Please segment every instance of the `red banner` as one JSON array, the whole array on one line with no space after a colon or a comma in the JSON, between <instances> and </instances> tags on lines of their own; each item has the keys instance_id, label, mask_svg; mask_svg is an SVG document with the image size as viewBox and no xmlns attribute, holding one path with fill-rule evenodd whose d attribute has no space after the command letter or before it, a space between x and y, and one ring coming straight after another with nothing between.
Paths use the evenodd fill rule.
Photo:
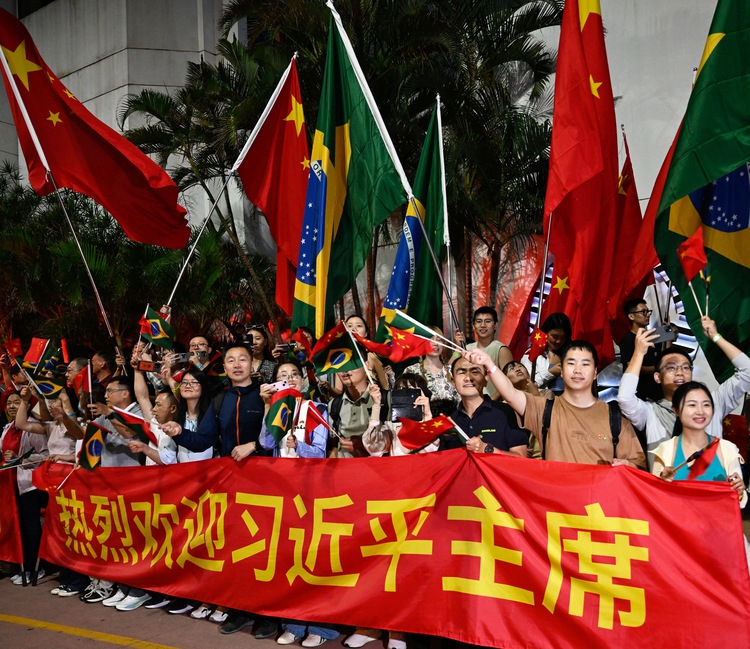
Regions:
<instances>
[{"instance_id":1,"label":"red banner","mask_svg":"<svg viewBox=\"0 0 750 649\"><path fill-rule=\"evenodd\" d=\"M23 555L18 512L15 495L15 489L16 473L15 469L0 470L0 560L15 563L23 563Z\"/></svg>"},{"instance_id":2,"label":"red banner","mask_svg":"<svg viewBox=\"0 0 750 649\"><path fill-rule=\"evenodd\" d=\"M47 465L35 471L35 484L51 489L41 556L85 573L169 594L286 618L439 635L470 643L510 649L596 647L750 646L750 587L737 496L726 483L665 482L629 467L586 466L457 451L381 459L321 460L252 457L238 463L229 458L181 465L78 471L57 491L71 466Z\"/></svg>"}]
</instances>

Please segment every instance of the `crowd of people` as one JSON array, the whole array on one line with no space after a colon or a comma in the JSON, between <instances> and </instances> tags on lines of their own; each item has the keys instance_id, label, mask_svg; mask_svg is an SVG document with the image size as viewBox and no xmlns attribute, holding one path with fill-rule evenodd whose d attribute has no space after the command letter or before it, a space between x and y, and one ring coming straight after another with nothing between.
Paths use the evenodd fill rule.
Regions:
<instances>
[{"instance_id":1,"label":"crowd of people","mask_svg":"<svg viewBox=\"0 0 750 649\"><path fill-rule=\"evenodd\" d=\"M449 415L457 427L419 450L421 454L465 446L471 453L505 453L530 459L626 466L651 471L665 480L686 480L695 455L722 435L721 419L741 404L750 386L750 358L719 333L709 316L702 319L703 332L732 362L737 372L713 391L692 379L693 361L688 351L669 342L658 344L659 332L648 328L651 313L644 299L629 301L624 308L631 330L621 343L624 371L617 401L605 404L597 394L597 350L586 340L571 340L571 324L563 313L552 313L540 326L547 335L546 348L536 360L514 359L509 348L497 339L498 313L491 307L480 307L473 315L474 340L460 353L445 348L438 327L431 352L410 362L401 373L373 354L362 351L363 367L317 377L292 344L274 344L264 325L249 326L242 338L227 345L219 357L208 337L196 334L185 347L161 353L140 341L127 357L103 351L69 361L66 372L67 386L54 400L37 399L24 372L5 355L0 358L4 387L0 404L7 420L0 442L4 461L25 456L16 473L18 509L22 532L24 565L12 579L17 584L35 583L44 573L38 562L42 512L48 495L34 488L30 473L42 461L74 463L87 421L93 421L108 431L100 459L102 468L203 461L215 457L245 458L268 455L289 458L359 458L410 453L399 441L400 417L426 421L439 414ZM340 635L335 627L268 618L203 602L183 601L59 567L59 583L51 594L127 611L143 606L216 622L225 635L255 624L254 636L312 648ZM748 501L739 448L723 439L709 468L699 479L726 481L736 490L742 506ZM302 394L293 428L278 442L265 423L274 392L290 386ZM116 416L115 407L149 420L158 444L142 440ZM384 636L380 630L357 628L345 638L344 645L357 649ZM311 403L326 418L332 431L320 423L308 437L305 423ZM94 381L90 391L73 389L74 377L90 365ZM366 320L354 314L345 320L347 327L369 338ZM388 649L405 649L407 638L392 630L387 636ZM464 346L467 338L457 331L454 342ZM306 331L311 348L315 341Z\"/></svg>"}]
</instances>

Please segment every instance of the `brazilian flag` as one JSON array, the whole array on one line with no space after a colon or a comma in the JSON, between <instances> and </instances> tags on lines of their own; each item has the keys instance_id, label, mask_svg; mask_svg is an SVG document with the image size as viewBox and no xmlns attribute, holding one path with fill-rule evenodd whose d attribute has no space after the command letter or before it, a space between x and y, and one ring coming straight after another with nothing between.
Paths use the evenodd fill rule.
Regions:
<instances>
[{"instance_id":1,"label":"brazilian flag","mask_svg":"<svg viewBox=\"0 0 750 649\"><path fill-rule=\"evenodd\" d=\"M271 397L269 410L265 418L266 427L278 444L294 426L294 416L298 401L297 400L302 398L301 393L293 389L285 389L277 392Z\"/></svg>"},{"instance_id":2,"label":"brazilian flag","mask_svg":"<svg viewBox=\"0 0 750 649\"><path fill-rule=\"evenodd\" d=\"M431 246L439 262L444 260L446 253L444 237L445 201L443 193L444 172L441 151L440 107L438 103L433 111L428 127L422 152L413 184L414 203L409 202L400 240L375 340L382 341L387 339L385 324L391 324L397 308L407 312L417 320L433 325L443 325L441 282L423 235L418 219L422 220ZM417 216L415 204L420 212Z\"/></svg>"},{"instance_id":3,"label":"brazilian flag","mask_svg":"<svg viewBox=\"0 0 750 649\"><path fill-rule=\"evenodd\" d=\"M64 379L56 379L38 375L33 373L32 379L45 399L53 399L57 397L64 388Z\"/></svg>"},{"instance_id":4,"label":"brazilian flag","mask_svg":"<svg viewBox=\"0 0 750 649\"><path fill-rule=\"evenodd\" d=\"M101 456L108 431L105 429L93 423L88 423L79 457L79 464L84 468L88 470L93 470L99 466L101 462Z\"/></svg>"},{"instance_id":5,"label":"brazilian flag","mask_svg":"<svg viewBox=\"0 0 750 649\"><path fill-rule=\"evenodd\" d=\"M371 249L374 229L406 201L406 193L395 162L395 151L338 14L329 4L332 12L316 130L314 134L295 287L292 329L307 325L319 338L334 321L334 305L351 287L362 268Z\"/></svg>"},{"instance_id":6,"label":"brazilian flag","mask_svg":"<svg viewBox=\"0 0 750 649\"><path fill-rule=\"evenodd\" d=\"M320 338L312 351L312 360L316 373L321 374L344 372L362 367L362 361L350 334L343 323L339 323L336 327L326 333Z\"/></svg>"},{"instance_id":7,"label":"brazilian flag","mask_svg":"<svg viewBox=\"0 0 750 649\"><path fill-rule=\"evenodd\" d=\"M173 349L173 344L176 333L175 328L170 325L159 313L148 307L144 316L140 321L142 337L153 344L169 350Z\"/></svg>"},{"instance_id":8,"label":"brazilian flag","mask_svg":"<svg viewBox=\"0 0 750 649\"><path fill-rule=\"evenodd\" d=\"M679 262L677 248L684 240L702 228L708 263L705 271L709 282L697 280L692 283L703 311L708 290L708 315L716 321L719 332L742 349L747 349L750 342L750 153L750 103L747 99L750 82L750 6L746 0L719 0L664 184L655 225L655 246L660 259L683 299L687 318L707 357L718 380L726 380L734 371L726 356L703 335L698 310Z\"/></svg>"}]
</instances>

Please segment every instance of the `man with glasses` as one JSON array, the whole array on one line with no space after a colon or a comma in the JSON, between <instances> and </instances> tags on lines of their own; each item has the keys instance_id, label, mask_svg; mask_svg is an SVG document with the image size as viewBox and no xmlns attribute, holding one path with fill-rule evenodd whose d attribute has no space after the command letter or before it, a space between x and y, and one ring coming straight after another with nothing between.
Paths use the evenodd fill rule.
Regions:
<instances>
[{"instance_id":1,"label":"man with glasses","mask_svg":"<svg viewBox=\"0 0 750 649\"><path fill-rule=\"evenodd\" d=\"M473 317L473 327L475 338L475 342L466 345L467 350L479 349L485 351L495 364L500 367L504 367L510 362L514 360L511 351L506 345L495 338L498 319L497 311L493 308L488 306L482 306L475 310ZM493 400L498 398L496 389L491 383L487 383L485 391ZM461 343L465 341L463 333L456 331L456 342Z\"/></svg>"},{"instance_id":2,"label":"man with glasses","mask_svg":"<svg viewBox=\"0 0 750 649\"><path fill-rule=\"evenodd\" d=\"M189 352L189 359L191 364L198 369L202 369L209 363L211 356L212 348L208 340L205 336L199 335L190 339L188 348Z\"/></svg>"},{"instance_id":3,"label":"man with glasses","mask_svg":"<svg viewBox=\"0 0 750 649\"><path fill-rule=\"evenodd\" d=\"M692 360L686 351L673 346L657 354L654 379L663 389L663 398L657 401L646 401L637 397L636 390L641 369L648 350L654 347L653 339L658 335L655 330L642 329L636 334L634 354L623 375L619 391L618 398L622 411L635 427L645 431L647 441L649 467L653 462L653 451L660 443L671 438L676 417L672 409L672 398L677 387L693 379ZM704 334L721 349L736 368L737 372L712 392L715 408L713 418L705 431L712 436L722 438L722 422L725 416L741 404L745 394L750 388L750 358L718 333L715 322L707 316L702 316L701 321Z\"/></svg>"},{"instance_id":4,"label":"man with glasses","mask_svg":"<svg viewBox=\"0 0 750 649\"><path fill-rule=\"evenodd\" d=\"M636 334L648 327L652 312L643 298L636 298L626 301L623 307L626 317L630 324L630 329L619 342L621 363L623 368L627 367L634 353ZM637 391L637 397L644 399L659 400L662 396L661 388L655 381L653 377L655 372L657 351L656 347L650 347L642 364Z\"/></svg>"}]
</instances>

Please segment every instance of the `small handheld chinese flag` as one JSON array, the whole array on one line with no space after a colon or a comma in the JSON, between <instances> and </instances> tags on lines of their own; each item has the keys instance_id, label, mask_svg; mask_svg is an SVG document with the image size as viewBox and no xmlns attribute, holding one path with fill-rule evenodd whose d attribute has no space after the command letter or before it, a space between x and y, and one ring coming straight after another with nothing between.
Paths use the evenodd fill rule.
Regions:
<instances>
[{"instance_id":1,"label":"small handheld chinese flag","mask_svg":"<svg viewBox=\"0 0 750 649\"><path fill-rule=\"evenodd\" d=\"M678 246L678 256L681 265L689 282L701 271L707 266L707 259L703 239L703 232L702 227L698 227L697 231Z\"/></svg>"},{"instance_id":2,"label":"small handheld chinese flag","mask_svg":"<svg viewBox=\"0 0 750 649\"><path fill-rule=\"evenodd\" d=\"M689 470L688 480L694 480L698 478L707 471L715 456L718 449L719 438L714 438L707 446L693 454L694 463Z\"/></svg>"},{"instance_id":3,"label":"small handheld chinese flag","mask_svg":"<svg viewBox=\"0 0 750 649\"><path fill-rule=\"evenodd\" d=\"M308 445L311 444L311 435L313 431L318 425L322 425L329 431L333 432L333 430L326 419L325 415L319 411L312 401L308 401L305 423L305 440Z\"/></svg>"},{"instance_id":4,"label":"small handheld chinese flag","mask_svg":"<svg viewBox=\"0 0 750 649\"><path fill-rule=\"evenodd\" d=\"M532 362L536 361L539 356L545 351L549 337L547 333L543 332L539 328L535 328L531 338L531 345L529 353L529 360Z\"/></svg>"},{"instance_id":5,"label":"small handheld chinese flag","mask_svg":"<svg viewBox=\"0 0 750 649\"><path fill-rule=\"evenodd\" d=\"M419 449L433 441L437 436L454 428L454 424L450 418L444 415L439 415L431 420L422 422L417 422L413 420L398 417L403 426L398 435L399 440L404 447L411 450Z\"/></svg>"}]
</instances>

